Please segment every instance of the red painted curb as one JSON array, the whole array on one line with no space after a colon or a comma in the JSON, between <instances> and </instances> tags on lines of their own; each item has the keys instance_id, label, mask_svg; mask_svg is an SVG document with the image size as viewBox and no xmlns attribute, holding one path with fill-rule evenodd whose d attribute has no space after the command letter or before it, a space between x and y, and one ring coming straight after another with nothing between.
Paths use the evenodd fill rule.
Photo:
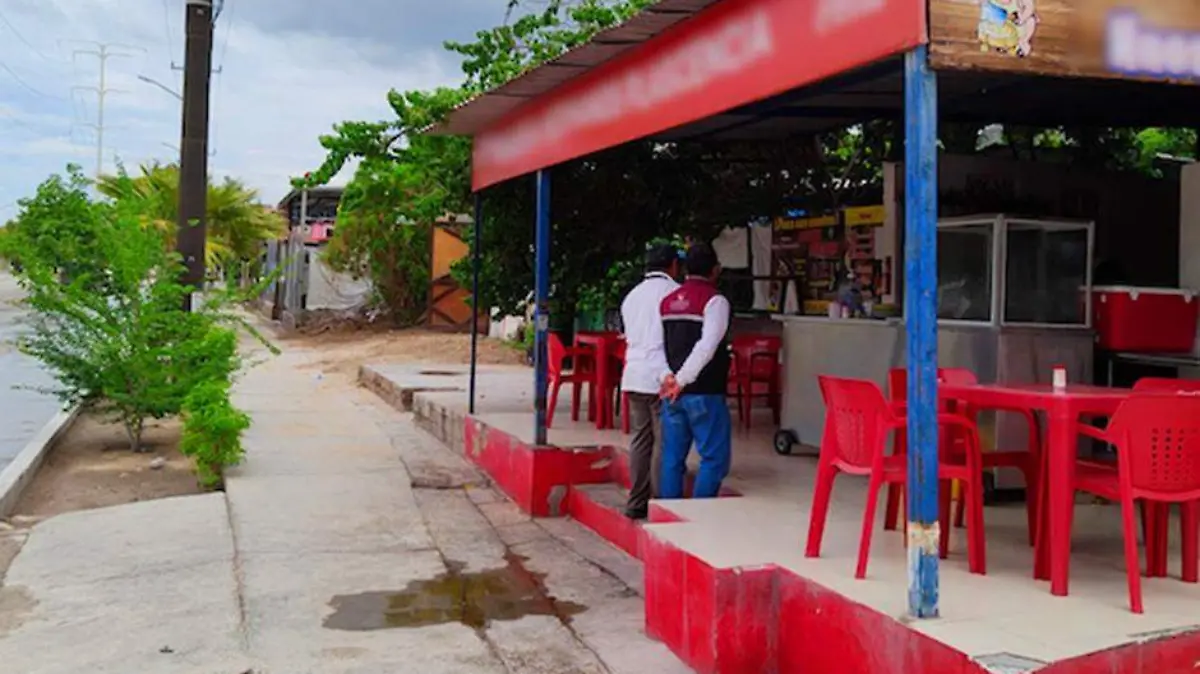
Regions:
<instances>
[{"instance_id":1,"label":"red painted curb","mask_svg":"<svg viewBox=\"0 0 1200 674\"><path fill-rule=\"evenodd\" d=\"M471 460L483 468L524 511L538 517L569 514L619 548L644 562L646 631L701 674L986 674L987 669L960 651L908 628L905 624L780 567L717 569L624 517L618 509L595 501L580 485L613 483L628 485L627 454L611 447L582 448L532 447L503 432L468 417L465 430L465 452ZM1194 674L1200 659L1200 629L1189 633L1165 635L1094 654L1049 664L1035 671L1039 674ZM666 503L651 503L649 518L655 524L684 522Z\"/></svg>"}]
</instances>

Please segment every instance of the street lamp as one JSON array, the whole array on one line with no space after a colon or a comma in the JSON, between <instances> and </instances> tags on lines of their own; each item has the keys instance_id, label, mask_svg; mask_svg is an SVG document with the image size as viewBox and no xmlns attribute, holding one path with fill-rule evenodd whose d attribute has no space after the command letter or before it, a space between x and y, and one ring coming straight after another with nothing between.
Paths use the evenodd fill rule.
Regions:
<instances>
[{"instance_id":1,"label":"street lamp","mask_svg":"<svg viewBox=\"0 0 1200 674\"><path fill-rule=\"evenodd\" d=\"M137 79L158 88L174 97L182 103L184 99L182 95L168 86L150 77L138 73ZM163 144L179 153L179 147L165 142ZM209 157L216 157L216 150L215 147L209 150Z\"/></svg>"},{"instance_id":2,"label":"street lamp","mask_svg":"<svg viewBox=\"0 0 1200 674\"><path fill-rule=\"evenodd\" d=\"M169 87L154 79L138 73L137 79L158 88L174 97L181 102L183 101L183 96L179 93Z\"/></svg>"}]
</instances>

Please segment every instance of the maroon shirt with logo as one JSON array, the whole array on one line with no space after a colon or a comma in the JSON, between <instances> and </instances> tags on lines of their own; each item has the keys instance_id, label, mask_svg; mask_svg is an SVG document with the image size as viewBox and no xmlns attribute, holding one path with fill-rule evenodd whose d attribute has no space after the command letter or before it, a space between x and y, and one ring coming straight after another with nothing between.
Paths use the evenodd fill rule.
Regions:
<instances>
[{"instance_id":1,"label":"maroon shirt with logo","mask_svg":"<svg viewBox=\"0 0 1200 674\"><path fill-rule=\"evenodd\" d=\"M665 348L668 364L672 372L678 372L702 336L705 309L710 301L720 293L710 280L689 276L682 285L663 300L660 307L663 324ZM694 382L684 388L682 394L726 395L730 361L727 344L723 343Z\"/></svg>"}]
</instances>

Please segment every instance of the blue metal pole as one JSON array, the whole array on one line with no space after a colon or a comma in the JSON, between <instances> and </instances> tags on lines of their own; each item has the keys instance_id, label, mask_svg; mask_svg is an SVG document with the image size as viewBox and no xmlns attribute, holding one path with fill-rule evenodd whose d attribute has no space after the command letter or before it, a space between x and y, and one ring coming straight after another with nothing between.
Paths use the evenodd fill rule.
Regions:
<instances>
[{"instance_id":1,"label":"blue metal pole","mask_svg":"<svg viewBox=\"0 0 1200 674\"><path fill-rule=\"evenodd\" d=\"M535 445L541 446L547 444L546 415L548 380L547 351L549 324L550 253L551 239L550 174L548 169L542 169L536 173L535 282L535 309L534 320L536 330L534 356L535 384Z\"/></svg>"},{"instance_id":2,"label":"blue metal pole","mask_svg":"<svg viewBox=\"0 0 1200 674\"><path fill-rule=\"evenodd\" d=\"M939 574L938 475L937 316L937 88L936 75L929 65L927 47L923 45L905 55L905 276L904 309L907 336L908 464L908 602L910 615L917 618L932 618L938 615Z\"/></svg>"},{"instance_id":3,"label":"blue metal pole","mask_svg":"<svg viewBox=\"0 0 1200 674\"><path fill-rule=\"evenodd\" d=\"M471 323L470 367L469 384L469 414L476 414L477 359L479 324L479 315L481 307L479 286L480 278L481 254L481 232L483 224L482 215L482 193L476 192L474 196L474 207L472 247L472 278L471 307L473 313Z\"/></svg>"}]
</instances>

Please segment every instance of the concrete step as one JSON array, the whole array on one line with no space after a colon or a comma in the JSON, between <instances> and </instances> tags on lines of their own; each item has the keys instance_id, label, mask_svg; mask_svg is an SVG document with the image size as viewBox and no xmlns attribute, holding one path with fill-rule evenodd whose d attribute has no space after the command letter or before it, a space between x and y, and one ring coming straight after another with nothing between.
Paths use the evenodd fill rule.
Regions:
<instances>
[{"instance_id":1,"label":"concrete step","mask_svg":"<svg viewBox=\"0 0 1200 674\"><path fill-rule=\"evenodd\" d=\"M568 501L568 514L579 523L590 529L619 549L636 558L641 559L641 543L644 533L640 524L625 517L624 510L628 496L628 491L616 484L572 486Z\"/></svg>"},{"instance_id":2,"label":"concrete step","mask_svg":"<svg viewBox=\"0 0 1200 674\"><path fill-rule=\"evenodd\" d=\"M627 488L618 483L575 485L571 487L567 508L567 514L615 546L636 558L642 559L642 540L644 533L640 523L629 519L624 514L629 492ZM734 490L722 487L721 498L741 496ZM690 495L695 475L689 473L685 483L685 491ZM676 521L659 517L665 513L660 508L658 515L654 515L655 509L652 505L651 511L656 521ZM614 470L615 478L621 474ZM625 452L617 452L623 456Z\"/></svg>"}]
</instances>

